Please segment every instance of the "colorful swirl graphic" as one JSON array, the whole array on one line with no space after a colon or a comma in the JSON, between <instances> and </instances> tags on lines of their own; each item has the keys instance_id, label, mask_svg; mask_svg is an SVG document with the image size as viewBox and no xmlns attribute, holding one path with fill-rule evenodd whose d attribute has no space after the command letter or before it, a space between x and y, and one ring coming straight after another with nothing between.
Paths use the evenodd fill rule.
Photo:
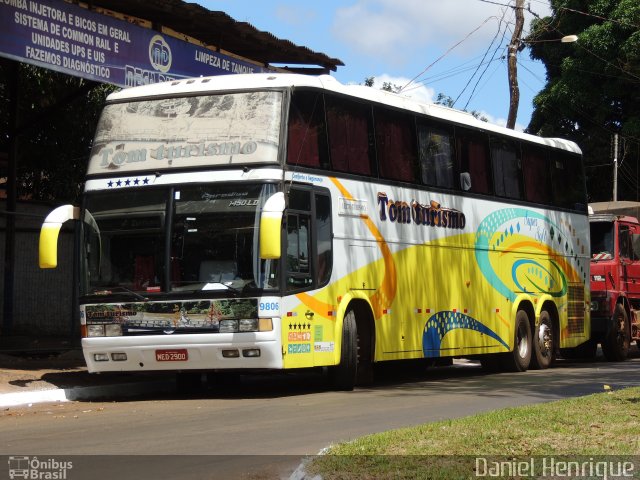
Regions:
<instances>
[{"instance_id":1,"label":"colorful swirl graphic","mask_svg":"<svg viewBox=\"0 0 640 480\"><path fill-rule=\"evenodd\" d=\"M499 337L495 332L477 320L465 314L449 311L440 311L431 316L426 322L423 335L423 350L425 358L435 358L440 356L441 343L445 335L451 331L458 329L466 329L475 331L486 335L496 340L508 350L509 348L506 342Z\"/></svg>"},{"instance_id":2,"label":"colorful swirl graphic","mask_svg":"<svg viewBox=\"0 0 640 480\"><path fill-rule=\"evenodd\" d=\"M515 288L508 286L493 268L490 259L490 252L495 251L499 248L505 251L516 250L523 247L536 248L543 248L546 254L552 254L551 247L552 242L557 242L561 250L564 243L565 250L569 250L568 237L560 232L560 228L547 217L534 211L520 208L509 208L496 211L485 218L481 223L476 233L475 251L476 261L482 273L489 283L502 295L512 301L516 298L516 291L535 293L548 293L554 296L561 296L566 293L567 285L566 273L552 260L550 264L554 266L555 273L550 271L532 259L524 259L516 260L511 267L504 265L504 271L505 277L509 272ZM517 235L526 236L525 229L530 228L532 224L536 224L536 232L543 237L532 239L534 243L510 242Z\"/></svg>"}]
</instances>

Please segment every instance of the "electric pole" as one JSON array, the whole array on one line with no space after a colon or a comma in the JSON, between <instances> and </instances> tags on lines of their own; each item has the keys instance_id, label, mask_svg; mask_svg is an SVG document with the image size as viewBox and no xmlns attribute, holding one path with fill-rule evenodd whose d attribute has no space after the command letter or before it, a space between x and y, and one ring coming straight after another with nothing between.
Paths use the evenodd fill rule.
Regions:
<instances>
[{"instance_id":1,"label":"electric pole","mask_svg":"<svg viewBox=\"0 0 640 480\"><path fill-rule=\"evenodd\" d=\"M614 167L613 174L613 202L617 201L617 186L618 180L617 182L618 159L618 134L616 133L613 140L613 153L614 159L613 163Z\"/></svg>"},{"instance_id":2,"label":"electric pole","mask_svg":"<svg viewBox=\"0 0 640 480\"><path fill-rule=\"evenodd\" d=\"M515 25L511 41L508 47L508 76L510 91L510 104L508 117L506 125L507 128L514 129L516 120L519 103L519 89L517 77L517 54L520 46L522 33L524 22L524 15L523 11L524 5L524 0L516 0L515 13Z\"/></svg>"}]
</instances>

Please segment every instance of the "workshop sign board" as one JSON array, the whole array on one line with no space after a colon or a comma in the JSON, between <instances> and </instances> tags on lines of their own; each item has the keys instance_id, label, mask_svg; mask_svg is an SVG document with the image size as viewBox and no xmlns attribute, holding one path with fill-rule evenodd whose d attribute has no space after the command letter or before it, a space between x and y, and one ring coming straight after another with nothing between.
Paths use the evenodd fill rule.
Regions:
<instances>
[{"instance_id":1,"label":"workshop sign board","mask_svg":"<svg viewBox=\"0 0 640 480\"><path fill-rule=\"evenodd\" d=\"M67 74L105 83L128 87L182 78L240 73L261 73L269 70L256 65L119 19L97 13L75 5L57 0L0 0L0 56Z\"/></svg>"}]
</instances>

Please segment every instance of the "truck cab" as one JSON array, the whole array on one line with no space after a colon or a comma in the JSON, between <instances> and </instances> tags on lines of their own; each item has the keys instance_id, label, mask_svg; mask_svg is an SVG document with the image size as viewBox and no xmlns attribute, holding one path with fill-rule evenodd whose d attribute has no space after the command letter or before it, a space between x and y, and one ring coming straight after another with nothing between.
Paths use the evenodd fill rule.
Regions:
<instances>
[{"instance_id":1,"label":"truck cab","mask_svg":"<svg viewBox=\"0 0 640 480\"><path fill-rule=\"evenodd\" d=\"M599 342L606 360L619 361L626 359L631 342L640 340L640 224L636 217L605 212L590 214L591 263L590 267L592 339L591 344L594 353Z\"/></svg>"}]
</instances>

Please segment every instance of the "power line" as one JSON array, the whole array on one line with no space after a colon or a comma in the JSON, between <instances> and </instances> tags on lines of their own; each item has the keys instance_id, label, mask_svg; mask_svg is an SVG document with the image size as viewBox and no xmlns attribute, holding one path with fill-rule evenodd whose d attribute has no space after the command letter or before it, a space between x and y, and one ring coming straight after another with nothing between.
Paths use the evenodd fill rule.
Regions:
<instances>
[{"instance_id":1,"label":"power line","mask_svg":"<svg viewBox=\"0 0 640 480\"><path fill-rule=\"evenodd\" d=\"M503 10L502 18L500 19L496 33L484 54L481 61L484 61L497 38L499 36L502 29L503 21L508 10ZM454 101L453 104L454 106L458 100L462 95L470 84L476 74L479 70L482 63L480 63L476 69L469 79L464 87ZM473 95L482 77L488 68L488 62L484 70L480 75L464 108L465 110L473 97ZM495 58L496 53L500 47L500 42L492 54L491 59ZM501 41L502 41L506 32L506 27L505 27Z\"/></svg>"},{"instance_id":2,"label":"power line","mask_svg":"<svg viewBox=\"0 0 640 480\"><path fill-rule=\"evenodd\" d=\"M461 40L448 49L448 50L429 65L420 73L413 78L397 92L401 93L406 87L412 83L423 74L428 70L435 64L450 53L454 49L465 41L474 33L487 23L487 22L493 18L498 18L494 16L490 16L481 23L480 25L470 32Z\"/></svg>"}]
</instances>

